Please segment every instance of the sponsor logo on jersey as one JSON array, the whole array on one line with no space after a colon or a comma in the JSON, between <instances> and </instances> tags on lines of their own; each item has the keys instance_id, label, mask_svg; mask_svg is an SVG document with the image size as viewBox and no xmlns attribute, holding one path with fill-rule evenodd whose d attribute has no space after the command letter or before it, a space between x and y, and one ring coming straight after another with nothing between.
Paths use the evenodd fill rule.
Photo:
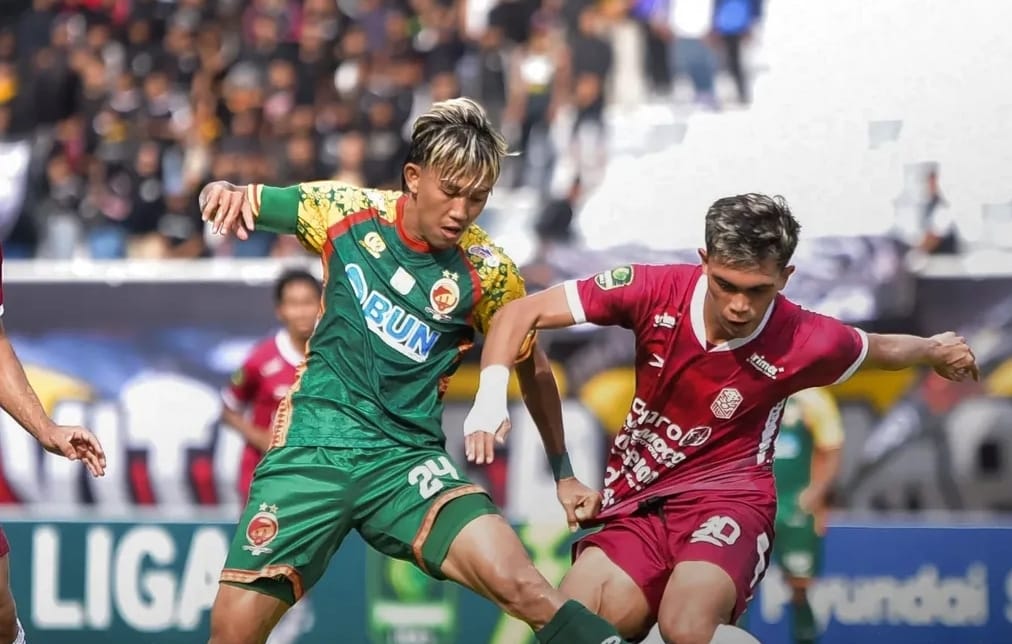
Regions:
<instances>
[{"instance_id":1,"label":"sponsor logo on jersey","mask_svg":"<svg viewBox=\"0 0 1012 644\"><path fill-rule=\"evenodd\" d=\"M715 417L722 419L730 419L741 403L743 398L740 392L734 388L723 388L711 404L711 410Z\"/></svg>"},{"instance_id":2,"label":"sponsor logo on jersey","mask_svg":"<svg viewBox=\"0 0 1012 644\"><path fill-rule=\"evenodd\" d=\"M358 243L372 256L378 259L380 256L387 248L385 242L379 233L375 231L371 231L365 235L363 239Z\"/></svg>"},{"instance_id":3,"label":"sponsor logo on jersey","mask_svg":"<svg viewBox=\"0 0 1012 644\"><path fill-rule=\"evenodd\" d=\"M451 319L449 315L460 303L460 290L457 283L458 275L444 270L443 277L436 281L430 290L430 306L425 309L435 320L444 321Z\"/></svg>"},{"instance_id":4,"label":"sponsor logo on jersey","mask_svg":"<svg viewBox=\"0 0 1012 644\"><path fill-rule=\"evenodd\" d=\"M648 362L648 366L653 367L660 369L664 367L665 361L663 357L655 353L651 353L652 357L650 361Z\"/></svg>"},{"instance_id":5,"label":"sponsor logo on jersey","mask_svg":"<svg viewBox=\"0 0 1012 644\"><path fill-rule=\"evenodd\" d=\"M434 330L421 320L400 306L395 304L385 295L369 288L362 268L356 264L348 264L346 268L346 273L353 290L359 301L368 328L390 347L416 362L425 362L440 337L440 332Z\"/></svg>"},{"instance_id":6,"label":"sponsor logo on jersey","mask_svg":"<svg viewBox=\"0 0 1012 644\"><path fill-rule=\"evenodd\" d=\"M491 269L499 268L501 262L499 256L493 249L488 246L480 245L472 245L467 250L468 254L474 257L481 259L485 266Z\"/></svg>"},{"instance_id":7,"label":"sponsor logo on jersey","mask_svg":"<svg viewBox=\"0 0 1012 644\"><path fill-rule=\"evenodd\" d=\"M654 315L653 327L662 327L671 329L675 327L678 319L665 311L664 313Z\"/></svg>"},{"instance_id":8,"label":"sponsor logo on jersey","mask_svg":"<svg viewBox=\"0 0 1012 644\"><path fill-rule=\"evenodd\" d=\"M600 273L595 276L594 280L597 286L603 290L609 290L622 287L627 286L633 282L634 274L632 266L620 266Z\"/></svg>"},{"instance_id":9,"label":"sponsor logo on jersey","mask_svg":"<svg viewBox=\"0 0 1012 644\"><path fill-rule=\"evenodd\" d=\"M261 502L258 512L251 518L246 527L245 535L249 545L243 545L243 549L248 551L254 556L273 552L271 548L267 547L277 536L279 532L279 524L276 513L278 509L276 505L269 505Z\"/></svg>"},{"instance_id":10,"label":"sponsor logo on jersey","mask_svg":"<svg viewBox=\"0 0 1012 644\"><path fill-rule=\"evenodd\" d=\"M765 359L765 357L756 353L752 353L748 359L748 363L764 375L774 380L776 380L779 374L783 372L784 368L773 365L773 364Z\"/></svg>"},{"instance_id":11,"label":"sponsor logo on jersey","mask_svg":"<svg viewBox=\"0 0 1012 644\"><path fill-rule=\"evenodd\" d=\"M697 426L687 431L678 442L681 447L698 447L704 444L709 438L712 432L712 428L708 426Z\"/></svg>"}]
</instances>

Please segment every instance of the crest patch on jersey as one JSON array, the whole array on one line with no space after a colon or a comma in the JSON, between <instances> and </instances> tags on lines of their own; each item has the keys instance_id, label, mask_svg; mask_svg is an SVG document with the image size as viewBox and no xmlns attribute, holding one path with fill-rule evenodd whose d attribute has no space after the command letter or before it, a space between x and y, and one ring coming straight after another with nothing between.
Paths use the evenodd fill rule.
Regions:
<instances>
[{"instance_id":1,"label":"crest patch on jersey","mask_svg":"<svg viewBox=\"0 0 1012 644\"><path fill-rule=\"evenodd\" d=\"M472 245L467 250L468 254L482 260L486 266L493 269L498 267L501 263L498 254L490 247L482 245Z\"/></svg>"},{"instance_id":2,"label":"crest patch on jersey","mask_svg":"<svg viewBox=\"0 0 1012 644\"><path fill-rule=\"evenodd\" d=\"M603 290L609 290L626 286L632 283L634 278L634 274L632 266L627 266L616 267L598 274L594 278L595 283Z\"/></svg>"},{"instance_id":3,"label":"crest patch on jersey","mask_svg":"<svg viewBox=\"0 0 1012 644\"><path fill-rule=\"evenodd\" d=\"M433 284L429 295L431 308L427 307L427 311L437 320L444 320L449 319L449 315L458 305L460 301L460 290L457 282L449 277L444 276Z\"/></svg>"},{"instance_id":4,"label":"crest patch on jersey","mask_svg":"<svg viewBox=\"0 0 1012 644\"><path fill-rule=\"evenodd\" d=\"M722 419L730 419L741 404L743 398L740 392L734 388L723 388L711 404L711 410L715 417Z\"/></svg>"}]
</instances>

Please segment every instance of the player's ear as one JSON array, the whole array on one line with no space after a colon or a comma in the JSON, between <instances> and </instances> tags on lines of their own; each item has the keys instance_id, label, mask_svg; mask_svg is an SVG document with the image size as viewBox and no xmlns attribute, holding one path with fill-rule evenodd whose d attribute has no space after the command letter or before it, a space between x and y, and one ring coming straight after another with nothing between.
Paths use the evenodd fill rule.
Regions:
<instances>
[{"instance_id":1,"label":"player's ear","mask_svg":"<svg viewBox=\"0 0 1012 644\"><path fill-rule=\"evenodd\" d=\"M403 174L405 186L407 190L412 196L417 195L421 173L421 169L419 165L414 163L405 163L403 170Z\"/></svg>"},{"instance_id":2,"label":"player's ear","mask_svg":"<svg viewBox=\"0 0 1012 644\"><path fill-rule=\"evenodd\" d=\"M783 289L786 285L788 281L791 276L795 271L795 266L791 265L788 265L781 270L780 277L780 288Z\"/></svg>"},{"instance_id":3,"label":"player's ear","mask_svg":"<svg viewBox=\"0 0 1012 644\"><path fill-rule=\"evenodd\" d=\"M700 258L701 264L703 267L703 272L706 273L707 259L707 255L706 250L702 248L698 248L697 250Z\"/></svg>"}]
</instances>

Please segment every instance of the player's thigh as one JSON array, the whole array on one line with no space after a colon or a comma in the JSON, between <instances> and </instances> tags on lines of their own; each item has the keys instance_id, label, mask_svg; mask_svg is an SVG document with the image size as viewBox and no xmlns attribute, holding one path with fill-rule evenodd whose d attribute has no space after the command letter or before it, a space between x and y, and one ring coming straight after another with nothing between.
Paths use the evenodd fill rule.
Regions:
<instances>
[{"instance_id":1,"label":"player's thigh","mask_svg":"<svg viewBox=\"0 0 1012 644\"><path fill-rule=\"evenodd\" d=\"M615 626L621 636L627 640L634 641L646 635L655 621L654 614L641 586L624 570L613 562L603 550L596 546L589 546L582 550L561 583L560 589L564 595L577 601Z\"/></svg>"},{"instance_id":2,"label":"player's thigh","mask_svg":"<svg viewBox=\"0 0 1012 644\"><path fill-rule=\"evenodd\" d=\"M221 583L212 607L210 644L263 644L267 638L290 605L279 597L286 592L281 586L289 582L276 579L260 579L257 584L234 584L230 582Z\"/></svg>"},{"instance_id":3,"label":"player's thigh","mask_svg":"<svg viewBox=\"0 0 1012 644\"><path fill-rule=\"evenodd\" d=\"M389 447L373 470L359 474L359 485L366 492L358 503L358 529L369 544L386 555L414 562L420 569L436 579L452 579L491 599L509 612L530 621L552 613L545 599L558 594L534 567L522 543L483 490L470 482L444 450L400 447Z\"/></svg>"},{"instance_id":4,"label":"player's thigh","mask_svg":"<svg viewBox=\"0 0 1012 644\"><path fill-rule=\"evenodd\" d=\"M444 450L391 445L387 445L377 452L383 455L355 473L356 482L361 494L355 504L355 522L364 539L377 550L389 556L413 562L429 575L441 579L441 566L456 532L475 517L499 513L482 489L471 482Z\"/></svg>"},{"instance_id":5,"label":"player's thigh","mask_svg":"<svg viewBox=\"0 0 1012 644\"><path fill-rule=\"evenodd\" d=\"M582 538L574 545L575 560L572 568L563 580L560 588L564 594L577 600L614 625L622 636L630 640L637 640L645 636L655 622L663 591L671 570L671 562L667 552L666 535L662 521L653 513L613 519L599 530Z\"/></svg>"},{"instance_id":6,"label":"player's thigh","mask_svg":"<svg viewBox=\"0 0 1012 644\"><path fill-rule=\"evenodd\" d=\"M811 579L818 575L821 567L822 540L815 530L814 520L810 515L794 517L792 521L776 522L776 536L773 549L773 559L783 572L786 579L793 580L791 586L795 588L806 586Z\"/></svg>"},{"instance_id":7,"label":"player's thigh","mask_svg":"<svg viewBox=\"0 0 1012 644\"><path fill-rule=\"evenodd\" d=\"M762 578L768 565L772 538L772 508L728 500L707 501L697 500L683 508L669 506L665 510L675 565L665 589L658 618L662 633L666 638L677 642L709 642L718 624L733 624L743 612L756 586ZM697 512L686 511L696 505Z\"/></svg>"},{"instance_id":8,"label":"player's thigh","mask_svg":"<svg viewBox=\"0 0 1012 644\"><path fill-rule=\"evenodd\" d=\"M352 501L357 492L348 473L356 465L353 452L339 448L286 446L270 450L259 465L251 486L248 501L229 549L221 580L242 592L265 594L291 606L320 579L333 555L352 526ZM221 601L214 609L240 621L259 619L253 614L254 598L247 601ZM222 588L221 593L235 594Z\"/></svg>"}]
</instances>

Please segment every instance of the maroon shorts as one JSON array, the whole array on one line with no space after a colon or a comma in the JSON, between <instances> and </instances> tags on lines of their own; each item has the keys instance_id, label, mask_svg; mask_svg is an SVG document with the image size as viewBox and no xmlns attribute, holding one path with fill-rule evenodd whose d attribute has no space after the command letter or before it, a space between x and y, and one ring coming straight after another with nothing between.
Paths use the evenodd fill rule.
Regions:
<instances>
[{"instance_id":1,"label":"maroon shorts","mask_svg":"<svg viewBox=\"0 0 1012 644\"><path fill-rule=\"evenodd\" d=\"M750 503L747 497L731 498L723 494L692 492L664 498L654 498L633 515L608 520L599 531L582 538L573 546L574 559L588 546L600 547L607 557L628 574L643 591L655 618L658 614L665 587L676 564L683 561L706 561L721 567L733 580L737 590L737 600L729 622L733 624L743 612L754 588L762 578L768 564L773 535L773 521L776 510L775 502L763 499Z\"/></svg>"},{"instance_id":2,"label":"maroon shorts","mask_svg":"<svg viewBox=\"0 0 1012 644\"><path fill-rule=\"evenodd\" d=\"M8 555L10 551L10 546L7 538L5 533L1 527L0 529L0 557Z\"/></svg>"}]
</instances>

